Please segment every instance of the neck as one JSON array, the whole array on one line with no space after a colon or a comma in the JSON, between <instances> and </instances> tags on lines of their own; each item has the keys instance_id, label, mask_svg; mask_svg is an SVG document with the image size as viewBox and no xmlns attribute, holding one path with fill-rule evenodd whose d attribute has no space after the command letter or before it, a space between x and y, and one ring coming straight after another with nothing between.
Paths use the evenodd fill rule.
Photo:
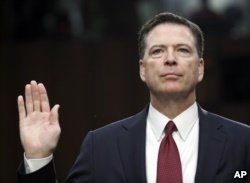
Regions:
<instances>
[{"instance_id":1,"label":"neck","mask_svg":"<svg viewBox=\"0 0 250 183\"><path fill-rule=\"evenodd\" d=\"M189 95L185 97L181 97L165 96L157 96L150 93L150 100L153 107L166 116L171 119L173 119L188 108L189 107L196 101L196 98L195 91Z\"/></svg>"}]
</instances>

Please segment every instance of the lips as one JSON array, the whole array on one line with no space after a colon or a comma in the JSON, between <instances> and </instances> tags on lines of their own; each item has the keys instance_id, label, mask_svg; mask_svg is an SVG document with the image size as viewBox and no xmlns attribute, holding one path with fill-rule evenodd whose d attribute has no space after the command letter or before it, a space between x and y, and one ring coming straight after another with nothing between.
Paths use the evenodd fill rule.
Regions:
<instances>
[{"instance_id":1,"label":"lips","mask_svg":"<svg viewBox=\"0 0 250 183\"><path fill-rule=\"evenodd\" d=\"M178 77L183 76L181 74L172 72L168 72L170 73L166 73L159 75L162 77Z\"/></svg>"}]
</instances>

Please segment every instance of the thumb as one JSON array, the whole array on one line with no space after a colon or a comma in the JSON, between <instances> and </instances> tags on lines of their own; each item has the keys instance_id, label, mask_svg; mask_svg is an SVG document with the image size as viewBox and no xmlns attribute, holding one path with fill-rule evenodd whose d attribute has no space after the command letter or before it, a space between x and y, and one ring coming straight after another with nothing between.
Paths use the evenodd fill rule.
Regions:
<instances>
[{"instance_id":1,"label":"thumb","mask_svg":"<svg viewBox=\"0 0 250 183\"><path fill-rule=\"evenodd\" d=\"M59 116L58 113L60 107L61 106L57 104L51 109L50 118L51 123L58 123L59 122L58 117Z\"/></svg>"}]
</instances>

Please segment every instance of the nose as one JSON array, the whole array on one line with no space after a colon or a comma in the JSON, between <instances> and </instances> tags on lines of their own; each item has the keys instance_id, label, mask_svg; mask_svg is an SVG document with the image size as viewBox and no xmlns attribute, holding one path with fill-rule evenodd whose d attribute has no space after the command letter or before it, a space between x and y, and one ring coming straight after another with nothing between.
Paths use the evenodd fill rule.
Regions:
<instances>
[{"instance_id":1,"label":"nose","mask_svg":"<svg viewBox=\"0 0 250 183\"><path fill-rule=\"evenodd\" d=\"M173 49L169 49L167 52L164 63L164 65L169 65L170 66L178 64L177 63L176 58L174 52L174 50Z\"/></svg>"}]
</instances>

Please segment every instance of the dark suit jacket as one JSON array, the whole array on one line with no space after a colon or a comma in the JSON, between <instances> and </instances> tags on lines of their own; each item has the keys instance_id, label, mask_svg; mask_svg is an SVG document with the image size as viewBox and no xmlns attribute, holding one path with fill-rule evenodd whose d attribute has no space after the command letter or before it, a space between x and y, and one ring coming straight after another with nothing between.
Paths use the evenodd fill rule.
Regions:
<instances>
[{"instance_id":1,"label":"dark suit jacket","mask_svg":"<svg viewBox=\"0 0 250 183\"><path fill-rule=\"evenodd\" d=\"M87 182L104 183L146 183L145 158L146 121L148 110L148 106L143 111L131 117L108 125L94 131L88 133L81 147L80 153L67 178L66 182L83 183ZM250 182L250 127L208 112L199 108L199 123L200 127L199 132L198 162L195 180L196 183L223 183L246 182ZM23 173L23 165L19 170L19 182L45 182L47 183L55 182L55 175L53 167L53 161L46 166L39 170L33 173L25 175ZM235 171L247 171L248 175L241 179L239 178L234 179Z\"/></svg>"}]
</instances>

